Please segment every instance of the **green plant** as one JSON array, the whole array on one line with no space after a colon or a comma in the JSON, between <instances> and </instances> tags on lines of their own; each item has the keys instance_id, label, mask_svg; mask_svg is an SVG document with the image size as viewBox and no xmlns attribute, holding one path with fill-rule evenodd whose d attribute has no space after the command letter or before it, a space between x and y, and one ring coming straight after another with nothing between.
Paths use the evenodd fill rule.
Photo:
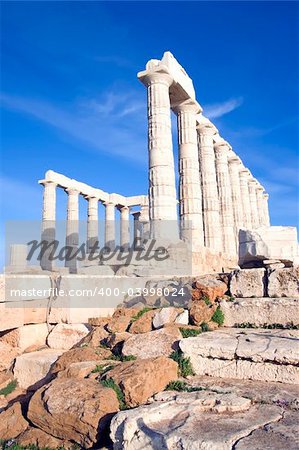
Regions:
<instances>
[{"instance_id":1,"label":"green plant","mask_svg":"<svg viewBox=\"0 0 299 450\"><path fill-rule=\"evenodd\" d=\"M119 361L124 362L129 361L133 361L137 359L137 357L133 355L112 355L108 357L105 359Z\"/></svg>"},{"instance_id":2,"label":"green plant","mask_svg":"<svg viewBox=\"0 0 299 450\"><path fill-rule=\"evenodd\" d=\"M208 307L209 306L212 304L212 303L208 297L207 296L203 296L202 299Z\"/></svg>"},{"instance_id":3,"label":"green plant","mask_svg":"<svg viewBox=\"0 0 299 450\"><path fill-rule=\"evenodd\" d=\"M199 391L206 390L206 388L198 387L190 387L186 382L179 380L175 380L177 381L172 381L166 386L165 390L172 390L180 392L194 392Z\"/></svg>"},{"instance_id":4,"label":"green plant","mask_svg":"<svg viewBox=\"0 0 299 450\"><path fill-rule=\"evenodd\" d=\"M231 296L230 295L228 299L227 300L227 301L232 302L236 301L235 300L235 297Z\"/></svg>"},{"instance_id":5,"label":"green plant","mask_svg":"<svg viewBox=\"0 0 299 450\"><path fill-rule=\"evenodd\" d=\"M193 337L198 336L201 332L201 330L199 329L193 329L183 328L179 328L179 329L181 333L183 338Z\"/></svg>"},{"instance_id":6,"label":"green plant","mask_svg":"<svg viewBox=\"0 0 299 450\"><path fill-rule=\"evenodd\" d=\"M119 402L120 410L128 409L127 405L126 404L124 395L121 389L117 383L116 384L112 378L108 378L106 379L101 381L101 384L105 387L106 387L110 388L114 390L117 396L117 398Z\"/></svg>"},{"instance_id":7,"label":"green plant","mask_svg":"<svg viewBox=\"0 0 299 450\"><path fill-rule=\"evenodd\" d=\"M19 445L14 439L1 440L0 438L0 449L3 450L50 450L54 450L53 448L47 447L39 447L33 444L30 444L26 446ZM75 444L70 447L71 450L78 450L81 448L76 444ZM61 446L57 448L55 449L57 450L65 450L65 447Z\"/></svg>"},{"instance_id":8,"label":"green plant","mask_svg":"<svg viewBox=\"0 0 299 450\"><path fill-rule=\"evenodd\" d=\"M92 371L91 373L100 373L98 374L103 375L105 374L109 371L115 366L111 365L108 365L102 364L104 365L96 365L96 366Z\"/></svg>"},{"instance_id":9,"label":"green plant","mask_svg":"<svg viewBox=\"0 0 299 450\"><path fill-rule=\"evenodd\" d=\"M17 386L17 382L16 380L12 380L12 381L8 383L6 387L2 388L0 391L0 395L4 395L5 397L15 390L15 389Z\"/></svg>"},{"instance_id":10,"label":"green plant","mask_svg":"<svg viewBox=\"0 0 299 450\"><path fill-rule=\"evenodd\" d=\"M199 326L201 327L201 331L203 332L207 332L210 331L209 328L208 324L205 322L204 322Z\"/></svg>"},{"instance_id":11,"label":"green plant","mask_svg":"<svg viewBox=\"0 0 299 450\"><path fill-rule=\"evenodd\" d=\"M211 319L213 321L219 325L219 326L223 325L224 321L224 315L219 306L218 306Z\"/></svg>"},{"instance_id":12,"label":"green plant","mask_svg":"<svg viewBox=\"0 0 299 450\"><path fill-rule=\"evenodd\" d=\"M170 354L170 358L177 362L179 367L179 374L185 378L190 375L195 375L195 374L192 367L191 362L189 357L184 357L182 353L178 350L175 351Z\"/></svg>"},{"instance_id":13,"label":"green plant","mask_svg":"<svg viewBox=\"0 0 299 450\"><path fill-rule=\"evenodd\" d=\"M139 311L138 312L136 315L131 318L130 323L132 323L139 319L144 314L147 312L152 310L154 308L145 307Z\"/></svg>"}]
</instances>

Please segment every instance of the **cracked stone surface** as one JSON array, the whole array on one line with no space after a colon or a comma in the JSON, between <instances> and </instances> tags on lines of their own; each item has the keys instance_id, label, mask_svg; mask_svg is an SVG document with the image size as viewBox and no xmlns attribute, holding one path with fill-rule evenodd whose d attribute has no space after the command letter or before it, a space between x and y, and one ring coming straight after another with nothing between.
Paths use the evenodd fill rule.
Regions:
<instances>
[{"instance_id":1,"label":"cracked stone surface","mask_svg":"<svg viewBox=\"0 0 299 450\"><path fill-rule=\"evenodd\" d=\"M235 443L239 442L256 430L262 428L266 425L277 422L283 418L283 412L279 406L273 405L252 404L250 400L232 393L218 393L210 391L190 392L179 393L170 391L158 394L152 404L121 412L114 417L111 424L111 437L113 441L115 450L126 449L132 450L147 449L154 449L158 450L180 448L181 450L189 449L230 450L234 447Z\"/></svg>"},{"instance_id":2,"label":"cracked stone surface","mask_svg":"<svg viewBox=\"0 0 299 450\"><path fill-rule=\"evenodd\" d=\"M299 359L298 330L233 329L231 328L202 334L197 337L182 339L179 345L185 356L190 358L194 370L197 375L208 375L218 377L286 382L294 384L299 383L299 372L298 363Z\"/></svg>"}]
</instances>

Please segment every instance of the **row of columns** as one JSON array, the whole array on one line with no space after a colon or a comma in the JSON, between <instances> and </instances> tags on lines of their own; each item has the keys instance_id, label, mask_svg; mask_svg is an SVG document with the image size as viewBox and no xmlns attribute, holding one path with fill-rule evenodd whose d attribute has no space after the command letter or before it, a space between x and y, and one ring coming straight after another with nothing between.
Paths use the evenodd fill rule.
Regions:
<instances>
[{"instance_id":1,"label":"row of columns","mask_svg":"<svg viewBox=\"0 0 299 450\"><path fill-rule=\"evenodd\" d=\"M177 104L170 104L170 94L169 89L173 82L169 74L159 70L149 70L140 78L146 86L148 94L148 137L149 159L149 216L151 222L177 220L177 208L171 126L171 107L177 116L179 153L179 198L181 239L189 241L196 247L205 246L213 250L225 253L232 256L236 255L238 250L238 233L240 228L254 229L260 226L269 226L268 196L231 149L228 143L219 137L217 130L208 119L198 124L198 114L202 111L196 101L190 99ZM155 236L154 228L151 235Z\"/></svg>"}]
</instances>

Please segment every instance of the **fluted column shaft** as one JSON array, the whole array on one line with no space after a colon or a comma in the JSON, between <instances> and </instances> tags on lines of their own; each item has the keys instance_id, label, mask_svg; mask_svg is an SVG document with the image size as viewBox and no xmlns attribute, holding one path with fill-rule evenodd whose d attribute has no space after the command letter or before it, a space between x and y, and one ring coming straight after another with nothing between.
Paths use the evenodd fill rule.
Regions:
<instances>
[{"instance_id":1,"label":"fluted column shaft","mask_svg":"<svg viewBox=\"0 0 299 450\"><path fill-rule=\"evenodd\" d=\"M270 226L269 205L268 207L268 204L269 194L265 193L263 194L264 210L263 208L264 214L264 222L265 226Z\"/></svg>"},{"instance_id":2,"label":"fluted column shaft","mask_svg":"<svg viewBox=\"0 0 299 450\"><path fill-rule=\"evenodd\" d=\"M120 206L120 244L123 250L128 250L128 249L130 245L130 221L129 216L130 212L130 208L126 206L122 206L121 208Z\"/></svg>"},{"instance_id":3,"label":"fluted column shaft","mask_svg":"<svg viewBox=\"0 0 299 450\"><path fill-rule=\"evenodd\" d=\"M112 250L115 248L115 205L111 202L106 202L104 203L105 209L105 246Z\"/></svg>"},{"instance_id":4,"label":"fluted column shaft","mask_svg":"<svg viewBox=\"0 0 299 450\"><path fill-rule=\"evenodd\" d=\"M203 207L204 226L205 244L207 247L215 251L222 251L222 234L220 218L220 211L215 164L215 158L213 142L214 129L207 126L199 126L199 157L202 185Z\"/></svg>"},{"instance_id":5,"label":"fluted column shaft","mask_svg":"<svg viewBox=\"0 0 299 450\"><path fill-rule=\"evenodd\" d=\"M159 226L157 222L162 221L173 222L173 227L174 237L178 239L177 214L177 207L175 181L175 175L171 127L171 116L169 92L169 88L173 81L169 75L157 72L148 75L146 79L148 98L148 137L149 159L149 212L151 221L155 221L152 232L153 237L158 233L163 235L163 227L169 238L169 226L165 228L163 224Z\"/></svg>"},{"instance_id":6,"label":"fluted column shaft","mask_svg":"<svg viewBox=\"0 0 299 450\"><path fill-rule=\"evenodd\" d=\"M56 190L57 184L51 181L44 180L40 183L44 186L43 199L42 224L42 231L41 240L45 241L49 244L55 240L56 230ZM40 264L42 269L47 270L52 270L54 266L54 261L51 261L50 255L51 253L51 248L45 252L41 259Z\"/></svg>"},{"instance_id":7,"label":"fluted column shaft","mask_svg":"<svg viewBox=\"0 0 299 450\"><path fill-rule=\"evenodd\" d=\"M140 247L142 239L142 225L139 220L140 218L140 211L135 211L137 212L133 212L132 214L134 218L134 248L136 251Z\"/></svg>"},{"instance_id":8,"label":"fluted column shaft","mask_svg":"<svg viewBox=\"0 0 299 450\"><path fill-rule=\"evenodd\" d=\"M98 231L99 233L98 226L98 203L99 199L96 197L91 197L87 196L85 197L88 201L87 216L88 216L87 221L87 252L89 252L94 246L97 241L98 243Z\"/></svg>"},{"instance_id":9,"label":"fluted column shaft","mask_svg":"<svg viewBox=\"0 0 299 450\"><path fill-rule=\"evenodd\" d=\"M66 246L72 250L68 255L68 260L67 258L65 262L65 266L70 268L70 271L75 271L77 266L76 259L74 255L78 247L79 239L79 191L71 188L64 190L68 193L67 210L66 239Z\"/></svg>"},{"instance_id":10,"label":"fluted column shaft","mask_svg":"<svg viewBox=\"0 0 299 450\"><path fill-rule=\"evenodd\" d=\"M263 193L264 191L262 187L258 185L256 189L257 202L258 214L259 226L264 226L265 224L264 204Z\"/></svg>"},{"instance_id":11,"label":"fluted column shaft","mask_svg":"<svg viewBox=\"0 0 299 450\"><path fill-rule=\"evenodd\" d=\"M256 189L256 182L253 180L249 180L248 184L251 208L251 218L252 228L253 230L259 227L258 208L257 204Z\"/></svg>"},{"instance_id":12,"label":"fluted column shaft","mask_svg":"<svg viewBox=\"0 0 299 450\"><path fill-rule=\"evenodd\" d=\"M224 144L220 145L215 145L216 169L220 208L220 215L222 227L223 245L223 250L226 255L236 256L236 238L234 228L234 220L232 204L232 195L231 188L228 165L228 146Z\"/></svg>"},{"instance_id":13,"label":"fluted column shaft","mask_svg":"<svg viewBox=\"0 0 299 450\"><path fill-rule=\"evenodd\" d=\"M239 159L237 157L229 158L229 171L231 184L232 196L232 200L234 219L235 231L236 235L237 247L238 245L238 241L239 229L244 226L242 197L241 193L239 172L241 167Z\"/></svg>"},{"instance_id":14,"label":"fluted column shaft","mask_svg":"<svg viewBox=\"0 0 299 450\"><path fill-rule=\"evenodd\" d=\"M179 191L180 215L181 239L190 242L193 248L200 246L204 246L204 239L201 184L199 168L198 149L196 122L196 114L198 111L198 106L194 105L181 105L176 108L178 128L179 156L179 172L180 178Z\"/></svg>"},{"instance_id":15,"label":"fluted column shaft","mask_svg":"<svg viewBox=\"0 0 299 450\"><path fill-rule=\"evenodd\" d=\"M250 198L249 191L248 183L249 177L248 171L244 168L239 172L240 182L240 186L242 199L243 211L243 225L248 229L252 229L251 208Z\"/></svg>"}]
</instances>

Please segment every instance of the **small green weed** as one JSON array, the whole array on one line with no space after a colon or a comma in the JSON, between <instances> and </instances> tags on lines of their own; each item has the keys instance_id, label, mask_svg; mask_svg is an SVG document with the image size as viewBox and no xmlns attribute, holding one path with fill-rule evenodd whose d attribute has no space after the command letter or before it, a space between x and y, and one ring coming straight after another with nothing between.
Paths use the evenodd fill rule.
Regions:
<instances>
[{"instance_id":1,"label":"small green weed","mask_svg":"<svg viewBox=\"0 0 299 450\"><path fill-rule=\"evenodd\" d=\"M165 390L172 391L172 390L180 392L193 392L205 390L205 388L199 387L192 387L188 386L186 382L179 380L175 380L177 381L172 381L166 386Z\"/></svg>"},{"instance_id":2,"label":"small green weed","mask_svg":"<svg viewBox=\"0 0 299 450\"><path fill-rule=\"evenodd\" d=\"M106 387L110 388L114 390L117 396L119 403L120 410L128 409L128 408L126 404L124 395L121 389L118 384L116 384L112 378L107 378L106 380L102 380L101 383L104 387Z\"/></svg>"},{"instance_id":3,"label":"small green weed","mask_svg":"<svg viewBox=\"0 0 299 450\"><path fill-rule=\"evenodd\" d=\"M102 364L104 365L96 365L96 366L92 371L91 373L100 373L98 374L103 375L105 374L109 371L115 366L111 365L108 365Z\"/></svg>"},{"instance_id":4,"label":"small green weed","mask_svg":"<svg viewBox=\"0 0 299 450\"><path fill-rule=\"evenodd\" d=\"M204 301L207 306L210 306L212 303L208 297L207 296L203 296L202 300Z\"/></svg>"},{"instance_id":5,"label":"small green weed","mask_svg":"<svg viewBox=\"0 0 299 450\"><path fill-rule=\"evenodd\" d=\"M181 333L183 338L194 337L198 336L201 332L201 330L199 329L195 329L179 328L179 329Z\"/></svg>"},{"instance_id":6,"label":"small green weed","mask_svg":"<svg viewBox=\"0 0 299 450\"><path fill-rule=\"evenodd\" d=\"M179 374L185 378L190 375L195 375L195 374L192 367L191 362L189 357L184 357L182 353L180 351L176 350L177 351L172 352L170 356L170 358L177 362L179 367Z\"/></svg>"},{"instance_id":7,"label":"small green weed","mask_svg":"<svg viewBox=\"0 0 299 450\"><path fill-rule=\"evenodd\" d=\"M213 321L219 325L219 326L223 325L224 321L224 315L219 306L218 306L211 319Z\"/></svg>"},{"instance_id":8,"label":"small green weed","mask_svg":"<svg viewBox=\"0 0 299 450\"><path fill-rule=\"evenodd\" d=\"M8 383L8 385L0 390L0 395L4 395L5 397L15 390L17 386L17 382L16 380L12 380L12 381Z\"/></svg>"},{"instance_id":9,"label":"small green weed","mask_svg":"<svg viewBox=\"0 0 299 450\"><path fill-rule=\"evenodd\" d=\"M141 317L147 312L152 310L154 308L145 307L139 311L138 312L135 316L132 317L130 323L132 323L139 319Z\"/></svg>"},{"instance_id":10,"label":"small green weed","mask_svg":"<svg viewBox=\"0 0 299 450\"><path fill-rule=\"evenodd\" d=\"M210 331L209 328L208 324L205 322L204 322L199 326L201 327L201 331L203 332L207 332Z\"/></svg>"}]
</instances>

